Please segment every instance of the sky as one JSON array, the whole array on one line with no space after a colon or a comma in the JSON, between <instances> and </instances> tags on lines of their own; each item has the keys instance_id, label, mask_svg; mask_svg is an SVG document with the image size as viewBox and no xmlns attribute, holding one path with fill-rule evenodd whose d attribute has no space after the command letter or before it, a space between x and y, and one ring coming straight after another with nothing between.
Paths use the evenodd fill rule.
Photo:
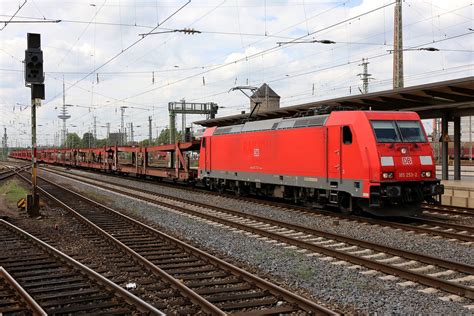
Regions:
<instances>
[{"instance_id":1,"label":"sky","mask_svg":"<svg viewBox=\"0 0 474 316\"><path fill-rule=\"evenodd\" d=\"M394 0L191 0L0 0L0 128L7 127L9 146L26 146L30 144L30 91L24 84L23 64L27 33L41 33L44 58L46 97L37 111L38 145L57 145L62 123L57 117L63 102L63 79L65 84L65 99L71 119L67 120L68 131L80 135L92 131L95 116L98 139L106 136L106 124L110 123L112 133L120 129L120 107L126 107L124 119L126 124L133 122L135 141L148 138L148 117L152 116L153 138L169 124L168 103L184 99L188 102L213 102L219 105L218 117L249 111L249 101L241 92L228 90L236 86L248 85L258 87L266 82L281 98L281 107L361 93L361 58L368 58L370 78L369 92L392 89L392 65ZM403 5L403 38L405 87L474 75L474 8L472 0L404 0ZM205 118L199 115L187 116L187 124ZM315 40L331 40L336 44L307 43ZM432 52L416 49L435 46L440 51ZM201 33L189 34L173 30L192 29ZM178 130L182 120L178 117Z\"/></svg>"}]
</instances>

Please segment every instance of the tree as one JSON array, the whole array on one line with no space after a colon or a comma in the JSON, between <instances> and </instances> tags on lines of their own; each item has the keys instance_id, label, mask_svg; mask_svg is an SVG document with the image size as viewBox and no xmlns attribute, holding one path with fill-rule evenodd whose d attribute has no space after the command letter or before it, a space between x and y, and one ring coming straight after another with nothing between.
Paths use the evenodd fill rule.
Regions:
<instances>
[{"instance_id":1,"label":"tree","mask_svg":"<svg viewBox=\"0 0 474 316\"><path fill-rule=\"evenodd\" d=\"M140 146L145 147L150 146L149 139L145 139L143 140L138 143L139 145Z\"/></svg>"},{"instance_id":2,"label":"tree","mask_svg":"<svg viewBox=\"0 0 474 316\"><path fill-rule=\"evenodd\" d=\"M161 131L159 136L158 136L156 144L158 145L169 144L170 142L170 132L169 128L166 128ZM178 131L176 134L176 140L178 141L181 139L182 135L181 131Z\"/></svg>"},{"instance_id":3,"label":"tree","mask_svg":"<svg viewBox=\"0 0 474 316\"><path fill-rule=\"evenodd\" d=\"M81 143L81 147L83 148L87 148L94 147L94 138L92 133L88 132L84 133Z\"/></svg>"},{"instance_id":4,"label":"tree","mask_svg":"<svg viewBox=\"0 0 474 316\"><path fill-rule=\"evenodd\" d=\"M107 140L106 138L104 139L96 139L96 147L103 147L107 144Z\"/></svg>"},{"instance_id":5,"label":"tree","mask_svg":"<svg viewBox=\"0 0 474 316\"><path fill-rule=\"evenodd\" d=\"M66 146L69 148L79 148L79 147L81 143L81 138L75 133L68 133L66 139Z\"/></svg>"}]
</instances>

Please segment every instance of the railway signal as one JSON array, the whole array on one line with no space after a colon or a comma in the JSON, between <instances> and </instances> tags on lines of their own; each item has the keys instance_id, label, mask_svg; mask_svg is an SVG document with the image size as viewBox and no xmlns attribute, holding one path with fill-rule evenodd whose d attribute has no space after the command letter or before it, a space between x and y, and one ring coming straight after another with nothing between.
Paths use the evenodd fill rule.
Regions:
<instances>
[{"instance_id":1,"label":"railway signal","mask_svg":"<svg viewBox=\"0 0 474 316\"><path fill-rule=\"evenodd\" d=\"M32 194L27 196L27 211L30 216L39 216L39 197L37 193L37 167L36 152L37 148L36 139L36 107L41 105L41 100L45 98L43 63L43 53L41 49L41 34L29 33L27 35L27 49L25 52L24 68L25 76L25 86L30 87L31 91L31 117L32 139Z\"/></svg>"}]
</instances>

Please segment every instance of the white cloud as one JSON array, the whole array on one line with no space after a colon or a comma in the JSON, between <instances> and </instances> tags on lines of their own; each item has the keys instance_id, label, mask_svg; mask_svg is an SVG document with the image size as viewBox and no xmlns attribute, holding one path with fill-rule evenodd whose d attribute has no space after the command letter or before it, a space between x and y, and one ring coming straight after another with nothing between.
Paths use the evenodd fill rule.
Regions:
<instances>
[{"instance_id":1,"label":"white cloud","mask_svg":"<svg viewBox=\"0 0 474 316\"><path fill-rule=\"evenodd\" d=\"M193 28L204 33L193 35L178 33L150 35L98 71L99 83L95 73L71 87L76 82L139 39L138 34L147 32L186 1L78 1L43 0L27 3L17 16L60 19L65 21L57 24L9 24L0 34L0 124L9 127L10 140L17 139L24 145L30 141L24 124L29 118L29 111L19 111L16 103L29 104L29 90L24 87L22 67L27 32L41 32L45 61L47 101L38 112L40 143L52 143L60 127L55 106L62 104L62 82L63 72L67 84L66 103L95 107L91 110L84 107L71 108L70 130L82 134L88 131L95 115L100 125L110 122L114 131L120 124L119 106L127 105L126 122L133 121L140 139L147 136L147 117L152 114L155 126L161 127L168 124L167 103L185 98L189 101L215 102L223 106L219 115L235 114L248 107L248 100L240 93L227 91L235 85L260 85L267 81L280 96L284 106L358 93L361 57L369 57L369 70L375 79L370 83L371 90L391 89L391 57L387 51L392 43L393 5L336 27L325 28L378 7L391 1L353 0L344 5L339 1L268 1L265 9L263 0L194 1L162 26L169 29ZM473 26L473 10L470 0L458 0L450 3L440 0L425 1L405 0L403 6L405 48L425 44L447 50L474 50L472 35L436 43L431 42L468 32ZM409 85L474 75L474 58L472 53L449 51L433 52L405 52L405 84ZM332 39L339 43L334 45L314 44L288 45L260 54L284 41L318 30L306 39ZM0 11L5 19L17 9L18 1L3 0ZM101 23L130 24L126 26L87 23L94 20ZM97 129L100 137L105 136L105 127Z\"/></svg>"}]
</instances>

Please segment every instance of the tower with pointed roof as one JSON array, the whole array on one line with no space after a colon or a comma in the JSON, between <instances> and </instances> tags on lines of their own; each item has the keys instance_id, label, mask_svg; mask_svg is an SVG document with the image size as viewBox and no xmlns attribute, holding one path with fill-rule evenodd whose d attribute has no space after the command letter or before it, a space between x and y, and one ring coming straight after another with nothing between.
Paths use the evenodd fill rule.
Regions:
<instances>
[{"instance_id":1,"label":"tower with pointed roof","mask_svg":"<svg viewBox=\"0 0 474 316\"><path fill-rule=\"evenodd\" d=\"M250 106L250 111L252 111L257 104L259 104L259 108L255 110L258 112L271 111L276 110L280 108L280 96L272 89L265 83L253 93L251 97Z\"/></svg>"}]
</instances>

